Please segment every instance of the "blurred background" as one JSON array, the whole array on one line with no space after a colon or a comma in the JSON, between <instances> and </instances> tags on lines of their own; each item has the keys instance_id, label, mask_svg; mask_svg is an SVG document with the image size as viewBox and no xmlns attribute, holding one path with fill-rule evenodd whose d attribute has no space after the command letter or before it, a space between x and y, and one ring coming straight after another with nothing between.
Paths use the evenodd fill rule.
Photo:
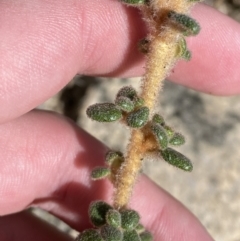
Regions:
<instances>
[{"instance_id":1,"label":"blurred background","mask_svg":"<svg viewBox=\"0 0 240 241\"><path fill-rule=\"evenodd\" d=\"M170 125L185 135L188 143L178 149L194 162L194 171L190 173L182 172L162 161L144 163L144 171L149 177L179 200L193 212L217 241L240 241L240 147L240 96L228 97L216 97L199 93L181 86L166 81L163 91L160 96L157 110L162 114ZM86 117L85 111L89 105L99 102L112 102L118 90L125 85L130 85L139 89L140 78L128 79L109 79L77 76L58 94L42 104L39 108L59 112L74 120L83 128L113 149L125 151L128 139L128 133L121 124L102 124L91 121ZM240 22L240 0L215 0L207 3ZM39 209L33 209L34 213L66 232L75 237L78 233L59 220ZM109 136L109 132L114 133L114 135Z\"/></svg>"}]
</instances>

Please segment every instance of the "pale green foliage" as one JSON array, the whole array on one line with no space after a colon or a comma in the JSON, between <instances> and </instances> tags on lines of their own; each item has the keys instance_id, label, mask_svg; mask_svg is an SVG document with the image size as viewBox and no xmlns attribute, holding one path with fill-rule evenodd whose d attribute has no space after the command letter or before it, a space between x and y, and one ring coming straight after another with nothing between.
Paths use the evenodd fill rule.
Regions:
<instances>
[{"instance_id":1,"label":"pale green foliage","mask_svg":"<svg viewBox=\"0 0 240 241\"><path fill-rule=\"evenodd\" d=\"M178 50L176 54L177 57L180 57L186 60L190 60L191 58L191 53L187 48L187 44L185 38L181 38L178 44Z\"/></svg>"},{"instance_id":2,"label":"pale green foliage","mask_svg":"<svg viewBox=\"0 0 240 241\"><path fill-rule=\"evenodd\" d=\"M133 5L145 4L147 1L145 0L120 0L126 4Z\"/></svg>"},{"instance_id":3,"label":"pale green foliage","mask_svg":"<svg viewBox=\"0 0 240 241\"><path fill-rule=\"evenodd\" d=\"M106 164L111 165L116 161L121 160L122 162L123 158L123 154L121 152L113 151L108 151L106 155L105 160Z\"/></svg>"},{"instance_id":4,"label":"pale green foliage","mask_svg":"<svg viewBox=\"0 0 240 241\"><path fill-rule=\"evenodd\" d=\"M135 89L133 87L129 86L124 86L126 87L122 87L118 92L116 96L116 98L124 96L122 97L126 97L130 99L130 100L134 100L134 99L137 95L137 93Z\"/></svg>"},{"instance_id":5,"label":"pale green foliage","mask_svg":"<svg viewBox=\"0 0 240 241\"><path fill-rule=\"evenodd\" d=\"M169 19L177 25L184 30L184 35L188 36L191 35L197 35L200 31L200 26L197 22L197 21L192 18L191 17L184 14L182 14L172 11L170 11L168 15Z\"/></svg>"},{"instance_id":6,"label":"pale green foliage","mask_svg":"<svg viewBox=\"0 0 240 241\"><path fill-rule=\"evenodd\" d=\"M160 115L158 114L154 114L153 119L152 117L152 122L155 123L162 125L166 125L165 124L164 118Z\"/></svg>"},{"instance_id":7,"label":"pale green foliage","mask_svg":"<svg viewBox=\"0 0 240 241\"><path fill-rule=\"evenodd\" d=\"M102 201L96 201L92 203L91 204L89 209L89 213L90 219L94 226L98 227L104 225L106 222L105 218L107 213L112 207L108 204Z\"/></svg>"},{"instance_id":8,"label":"pale green foliage","mask_svg":"<svg viewBox=\"0 0 240 241\"><path fill-rule=\"evenodd\" d=\"M149 109L146 107L142 107L132 112L127 116L126 121L127 125L133 128L138 128L142 127L147 123L149 114Z\"/></svg>"},{"instance_id":9,"label":"pale green foliage","mask_svg":"<svg viewBox=\"0 0 240 241\"><path fill-rule=\"evenodd\" d=\"M140 219L139 215L135 210L124 209L127 205L128 199L118 202L124 192L120 191L118 183L124 183L123 187L132 187L134 183L130 179L129 175L124 175L126 172L132 174L134 169L128 164L132 161L141 161L145 154L152 152L160 153L163 159L170 164L187 171L191 171L193 168L191 161L186 157L168 146L169 145L178 146L185 143L185 139L183 135L174 131L170 126L166 125L162 116L155 114L150 122L151 110L147 106L153 107L154 97L157 96L155 84L160 83L165 77L158 78L158 76L166 76L168 67L174 63L170 60L176 61L181 58L189 61L191 57L191 53L188 49L184 36L195 35L199 33L200 27L196 21L187 15L183 14L188 8L187 3L191 8L193 0L187 0L182 5L187 8L184 11L179 4L172 1L167 1L163 8L160 1L146 0L121 0L124 4L138 7L143 12L144 19L149 27L150 33L147 37L140 41L139 40L138 49L148 57L142 95L138 96L136 90L130 86L124 87L119 90L116 96L115 103L109 103L97 104L90 106L87 110L87 115L93 120L101 122L110 122L118 120L129 127L134 129L139 128L132 132L131 146L125 159L122 153L109 151L106 157L105 162L108 167L99 167L93 170L91 179L96 180L108 177L117 189L116 193L118 198L114 197L114 205L120 209L118 211L105 202L100 201L92 203L89 210L89 215L92 222L97 229L91 229L80 234L77 241L152 241L154 237L139 223ZM136 144L143 145L134 150L134 139L140 139ZM169 58L169 62L163 58L158 58L158 55ZM168 35L168 29L176 29ZM135 175L140 170L136 167ZM162 50L160 44L164 42ZM148 88L148 86L154 86L154 88ZM157 16L159 12L162 16ZM161 42L161 37L165 40ZM175 43L171 42L176 39ZM139 155L135 155L137 151ZM141 97L144 96L145 100Z\"/></svg>"},{"instance_id":10,"label":"pale green foliage","mask_svg":"<svg viewBox=\"0 0 240 241\"><path fill-rule=\"evenodd\" d=\"M77 237L76 241L152 241L152 237L148 231L145 231L144 227L139 223L140 219L139 214L135 211L130 209L126 209L119 211L115 209L108 204L102 201L96 201L91 204L89 210L89 214L91 221L97 229L91 229L87 230L82 233Z\"/></svg>"},{"instance_id":11,"label":"pale green foliage","mask_svg":"<svg viewBox=\"0 0 240 241\"><path fill-rule=\"evenodd\" d=\"M93 229L88 229L90 230L86 230L81 233L77 238L76 241L104 241L101 237L101 236L97 230Z\"/></svg>"},{"instance_id":12,"label":"pale green foliage","mask_svg":"<svg viewBox=\"0 0 240 241\"><path fill-rule=\"evenodd\" d=\"M124 231L123 241L141 241L139 234L134 230L128 230Z\"/></svg>"},{"instance_id":13,"label":"pale green foliage","mask_svg":"<svg viewBox=\"0 0 240 241\"><path fill-rule=\"evenodd\" d=\"M106 241L122 241L123 235L120 229L117 228L110 225L104 225L100 230L102 238Z\"/></svg>"},{"instance_id":14,"label":"pale green foliage","mask_svg":"<svg viewBox=\"0 0 240 241\"><path fill-rule=\"evenodd\" d=\"M109 176L111 172L109 168L105 167L96 167L98 168L94 168L91 173L91 177L93 180L97 180L105 178Z\"/></svg>"},{"instance_id":15,"label":"pale green foliage","mask_svg":"<svg viewBox=\"0 0 240 241\"><path fill-rule=\"evenodd\" d=\"M184 144L185 143L185 139L183 135L179 133L174 133L174 134L170 140L169 139L169 144L176 146L179 146Z\"/></svg>"},{"instance_id":16,"label":"pale green foliage","mask_svg":"<svg viewBox=\"0 0 240 241\"><path fill-rule=\"evenodd\" d=\"M163 125L164 129L165 129L167 134L169 138L173 137L174 133L175 133L172 127L171 127L167 125Z\"/></svg>"},{"instance_id":17,"label":"pale green foliage","mask_svg":"<svg viewBox=\"0 0 240 241\"><path fill-rule=\"evenodd\" d=\"M154 124L151 125L151 129L155 136L162 150L166 149L168 145L168 137L164 128L159 124L152 123Z\"/></svg>"},{"instance_id":18,"label":"pale green foliage","mask_svg":"<svg viewBox=\"0 0 240 241\"><path fill-rule=\"evenodd\" d=\"M122 222L122 228L126 230L132 230L136 228L139 223L140 219L140 217L138 213L136 211L132 210L122 210L124 211L120 211Z\"/></svg>"},{"instance_id":19,"label":"pale green foliage","mask_svg":"<svg viewBox=\"0 0 240 241\"><path fill-rule=\"evenodd\" d=\"M140 233L140 235L139 235L141 239L141 241L152 241L153 239L153 237L151 233L147 231L143 231L145 232Z\"/></svg>"},{"instance_id":20,"label":"pale green foliage","mask_svg":"<svg viewBox=\"0 0 240 241\"><path fill-rule=\"evenodd\" d=\"M111 103L103 103L99 104L95 104L89 107L88 106L87 113L88 117L89 117L93 120L101 122L110 122L115 121L121 118L122 118L122 114L120 110L117 107L117 106Z\"/></svg>"},{"instance_id":21,"label":"pale green foliage","mask_svg":"<svg viewBox=\"0 0 240 241\"><path fill-rule=\"evenodd\" d=\"M121 217L120 213L117 210L111 209L107 212L106 217L106 222L110 225L114 227L119 228L121 225Z\"/></svg>"},{"instance_id":22,"label":"pale green foliage","mask_svg":"<svg viewBox=\"0 0 240 241\"><path fill-rule=\"evenodd\" d=\"M162 156L164 160L170 164L175 166L185 171L192 171L193 167L191 161L186 157L182 154L171 148L165 148L167 149L163 150L160 151Z\"/></svg>"},{"instance_id":23,"label":"pale green foliage","mask_svg":"<svg viewBox=\"0 0 240 241\"><path fill-rule=\"evenodd\" d=\"M135 230L139 233L140 233L144 232L145 229L143 225L139 223L136 227Z\"/></svg>"},{"instance_id":24,"label":"pale green foliage","mask_svg":"<svg viewBox=\"0 0 240 241\"><path fill-rule=\"evenodd\" d=\"M169 144L175 146L179 146L185 143L185 139L183 135L174 131L171 127L166 125L164 120L162 116L155 114L153 117L151 126L151 130L160 146L159 151L164 160L170 164L175 166L183 170L188 171L192 171L193 167L191 161L186 157L182 154L178 152L173 149L168 147Z\"/></svg>"},{"instance_id":25,"label":"pale green foliage","mask_svg":"<svg viewBox=\"0 0 240 241\"><path fill-rule=\"evenodd\" d=\"M135 106L133 101L131 101L128 97L122 96L121 96L117 98L116 97L115 104L118 106L124 111L126 112L130 112L133 111Z\"/></svg>"}]
</instances>

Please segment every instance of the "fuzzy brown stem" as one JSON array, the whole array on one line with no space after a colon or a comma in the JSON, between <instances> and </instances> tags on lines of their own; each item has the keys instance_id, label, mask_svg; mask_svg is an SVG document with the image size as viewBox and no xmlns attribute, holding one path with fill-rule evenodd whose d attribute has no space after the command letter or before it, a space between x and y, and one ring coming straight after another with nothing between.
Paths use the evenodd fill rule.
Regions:
<instances>
[{"instance_id":1,"label":"fuzzy brown stem","mask_svg":"<svg viewBox=\"0 0 240 241\"><path fill-rule=\"evenodd\" d=\"M145 78L143 80L143 88L142 97L145 101L145 105L153 112L155 102L159 95L158 93L162 87L162 83L173 66L177 58L175 58L177 45L176 42L177 36L174 32L170 30L170 31L166 32L164 38L163 36L159 37L155 37L151 42L150 51L149 56L151 56L147 61Z\"/></svg>"},{"instance_id":2,"label":"fuzzy brown stem","mask_svg":"<svg viewBox=\"0 0 240 241\"><path fill-rule=\"evenodd\" d=\"M128 152L123 166L118 177L117 176L116 190L114 198L114 207L118 209L121 209L126 207L128 203L129 199L131 195L133 186L137 177L139 171L142 165L142 160L143 154L141 146L142 148L144 138L143 133L139 130L133 130L132 133L128 149Z\"/></svg>"},{"instance_id":3,"label":"fuzzy brown stem","mask_svg":"<svg viewBox=\"0 0 240 241\"><path fill-rule=\"evenodd\" d=\"M151 117L155 104L157 98L163 82L169 73L176 61L177 49L180 35L179 31L169 26L169 22L168 15L169 11L175 11L181 13L188 13L189 10L194 3L190 1L182 0L169 1L155 0L150 0L149 5L141 7L144 18L149 28L150 33L147 39L150 41L149 52L147 55L146 72L143 82L142 94L141 96L144 100L146 106L149 108ZM121 168L117 177L115 194L114 195L114 204L115 208L121 209L126 207L129 201L135 181L142 166L142 160L146 149L146 137L144 132L144 128L141 129L133 130L124 164Z\"/></svg>"},{"instance_id":4,"label":"fuzzy brown stem","mask_svg":"<svg viewBox=\"0 0 240 241\"><path fill-rule=\"evenodd\" d=\"M147 72L144 80L142 96L144 98L145 104L152 111L159 91L159 87L172 67L175 61L176 41L176 35L174 39L173 31L169 31L164 42L164 38L157 37L151 42L150 51L150 55L151 57L147 63ZM142 166L142 161L145 150L144 146L145 142L145 137L144 133L141 129L137 129L132 131L131 137L126 158L123 166L120 171L119 175L117 178L115 195L114 196L114 204L115 208L121 209L126 207L129 201L132 191L134 185L138 174ZM168 40L172 39L172 41Z\"/></svg>"}]
</instances>

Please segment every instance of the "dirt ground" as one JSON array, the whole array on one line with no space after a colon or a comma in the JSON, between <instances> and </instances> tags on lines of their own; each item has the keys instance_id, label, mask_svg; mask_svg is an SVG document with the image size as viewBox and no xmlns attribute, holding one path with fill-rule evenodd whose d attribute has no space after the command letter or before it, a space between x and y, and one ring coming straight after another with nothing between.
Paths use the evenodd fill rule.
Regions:
<instances>
[{"instance_id":1,"label":"dirt ground","mask_svg":"<svg viewBox=\"0 0 240 241\"><path fill-rule=\"evenodd\" d=\"M187 142L180 151L190 157L194 164L194 171L189 174L178 170L161 161L145 163L144 171L149 177L183 203L196 215L214 238L218 241L240 241L240 151L239 147L240 137L240 96L226 97L216 97L196 92L166 81L165 87L159 101L159 110L173 126L187 137ZM121 125L116 128L116 124L104 125L90 121L85 114L86 108L91 104L99 102L112 102L116 93L120 87L130 84L138 88L139 79L110 79L94 78L82 76L76 78L58 94L42 104L39 108L53 110L69 117L75 121L83 128L114 149L124 150L127 144L128 136ZM240 22L240 0L215 0L207 3ZM76 232L58 220L36 208L33 212L52 223L71 235L75 236ZM114 135L109 136L109 132L114 133Z\"/></svg>"}]
</instances>

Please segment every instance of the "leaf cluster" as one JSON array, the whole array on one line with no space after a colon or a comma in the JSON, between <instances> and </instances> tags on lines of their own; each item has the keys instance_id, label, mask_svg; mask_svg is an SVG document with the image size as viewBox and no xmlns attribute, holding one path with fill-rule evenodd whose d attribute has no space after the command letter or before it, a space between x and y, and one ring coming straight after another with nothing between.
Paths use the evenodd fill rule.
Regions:
<instances>
[{"instance_id":1,"label":"leaf cluster","mask_svg":"<svg viewBox=\"0 0 240 241\"><path fill-rule=\"evenodd\" d=\"M149 232L144 229L143 225L140 224L140 218L139 214L135 211L131 209L117 210L105 202L101 201L95 201L90 205L89 212L90 219L95 228L89 229L84 231L77 237L76 241L151 241L153 240L152 236Z\"/></svg>"}]
</instances>

